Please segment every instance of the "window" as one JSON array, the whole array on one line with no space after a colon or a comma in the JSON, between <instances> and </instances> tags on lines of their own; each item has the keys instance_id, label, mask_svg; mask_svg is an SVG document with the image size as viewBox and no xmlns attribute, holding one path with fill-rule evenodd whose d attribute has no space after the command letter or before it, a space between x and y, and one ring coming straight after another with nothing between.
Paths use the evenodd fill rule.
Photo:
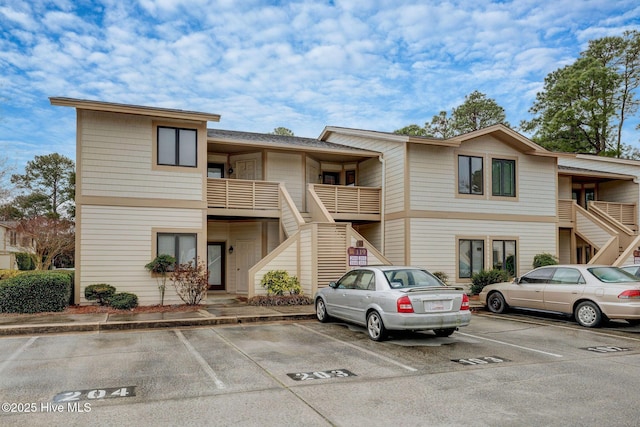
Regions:
<instances>
[{"instance_id":1,"label":"window","mask_svg":"<svg viewBox=\"0 0 640 427\"><path fill-rule=\"evenodd\" d=\"M556 269L554 266L550 268L540 268L532 271L524 276L520 279L519 283L544 284L549 283Z\"/></svg>"},{"instance_id":2,"label":"window","mask_svg":"<svg viewBox=\"0 0 640 427\"><path fill-rule=\"evenodd\" d=\"M339 182L340 174L336 172L323 172L322 174L322 178L323 184L334 185L339 185Z\"/></svg>"},{"instance_id":3,"label":"window","mask_svg":"<svg viewBox=\"0 0 640 427\"><path fill-rule=\"evenodd\" d=\"M458 155L458 194L464 194L483 195L483 182L484 178L483 173L483 158L470 156Z\"/></svg>"},{"instance_id":4,"label":"window","mask_svg":"<svg viewBox=\"0 0 640 427\"><path fill-rule=\"evenodd\" d=\"M224 178L224 173L225 165L220 163L210 163L208 164L207 173L207 177L210 178Z\"/></svg>"},{"instance_id":5,"label":"window","mask_svg":"<svg viewBox=\"0 0 640 427\"><path fill-rule=\"evenodd\" d=\"M496 159L492 159L492 192L493 196L515 197L515 160Z\"/></svg>"},{"instance_id":6,"label":"window","mask_svg":"<svg viewBox=\"0 0 640 427\"><path fill-rule=\"evenodd\" d=\"M459 239L459 269L458 274L460 278L471 278L472 274L477 273L484 269L484 240L477 240Z\"/></svg>"},{"instance_id":7,"label":"window","mask_svg":"<svg viewBox=\"0 0 640 427\"><path fill-rule=\"evenodd\" d=\"M571 268L560 267L556 269L556 270L550 283L555 284L584 284L586 283L579 270Z\"/></svg>"},{"instance_id":8,"label":"window","mask_svg":"<svg viewBox=\"0 0 640 427\"><path fill-rule=\"evenodd\" d=\"M197 238L195 233L157 233L157 255L166 254L173 256L176 260L178 264L188 263L190 261L196 262L196 244Z\"/></svg>"},{"instance_id":9,"label":"window","mask_svg":"<svg viewBox=\"0 0 640 427\"><path fill-rule=\"evenodd\" d=\"M492 244L493 262L493 269L501 269L507 271L511 276L516 277L516 240L494 240Z\"/></svg>"},{"instance_id":10,"label":"window","mask_svg":"<svg viewBox=\"0 0 640 427\"><path fill-rule=\"evenodd\" d=\"M159 165L197 167L197 131L194 129L186 129L158 126L157 131L158 132L157 139L157 161Z\"/></svg>"},{"instance_id":11,"label":"window","mask_svg":"<svg viewBox=\"0 0 640 427\"><path fill-rule=\"evenodd\" d=\"M345 173L345 185L349 186L350 185L355 185L356 181L356 171L354 170L347 170Z\"/></svg>"}]
</instances>

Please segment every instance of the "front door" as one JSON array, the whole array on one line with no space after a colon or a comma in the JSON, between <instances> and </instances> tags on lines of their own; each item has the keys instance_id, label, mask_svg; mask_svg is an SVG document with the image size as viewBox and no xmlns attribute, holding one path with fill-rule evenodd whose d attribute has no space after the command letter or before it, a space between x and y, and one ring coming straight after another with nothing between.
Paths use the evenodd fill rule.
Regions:
<instances>
[{"instance_id":1,"label":"front door","mask_svg":"<svg viewBox=\"0 0 640 427\"><path fill-rule=\"evenodd\" d=\"M256 256L256 244L255 240L246 240L238 239L235 244L234 255L236 258L236 289L238 293L247 293L249 285L254 285L249 283L248 282L248 272L251 267L256 264L258 260Z\"/></svg>"},{"instance_id":2,"label":"front door","mask_svg":"<svg viewBox=\"0 0 640 427\"><path fill-rule=\"evenodd\" d=\"M210 290L225 290L225 272L224 268L225 262L225 242L209 242L207 249L208 283Z\"/></svg>"}]
</instances>

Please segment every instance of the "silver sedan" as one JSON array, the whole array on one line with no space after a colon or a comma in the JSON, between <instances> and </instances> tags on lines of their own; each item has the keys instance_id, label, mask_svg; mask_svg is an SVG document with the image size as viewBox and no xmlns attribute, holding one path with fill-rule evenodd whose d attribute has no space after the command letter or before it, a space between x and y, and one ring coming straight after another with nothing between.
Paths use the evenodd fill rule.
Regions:
<instances>
[{"instance_id":1,"label":"silver sedan","mask_svg":"<svg viewBox=\"0 0 640 427\"><path fill-rule=\"evenodd\" d=\"M412 267L386 266L369 266L355 269L348 272L336 282L330 282L329 287L321 288L314 297L317 319L321 322L328 322L332 317L367 327L368 336L375 341L381 341L388 337L388 331L397 330L433 330L437 336L445 337L450 335L459 327L470 324L471 315L468 297L461 288L446 285L426 270Z\"/></svg>"},{"instance_id":2,"label":"silver sedan","mask_svg":"<svg viewBox=\"0 0 640 427\"><path fill-rule=\"evenodd\" d=\"M585 327L598 327L605 319L623 319L632 324L640 324L640 279L617 267L590 265L555 265L542 267L531 271L512 282L487 285L480 293L479 298L491 312L502 313L510 307L528 309L573 315L578 323Z\"/></svg>"}]
</instances>

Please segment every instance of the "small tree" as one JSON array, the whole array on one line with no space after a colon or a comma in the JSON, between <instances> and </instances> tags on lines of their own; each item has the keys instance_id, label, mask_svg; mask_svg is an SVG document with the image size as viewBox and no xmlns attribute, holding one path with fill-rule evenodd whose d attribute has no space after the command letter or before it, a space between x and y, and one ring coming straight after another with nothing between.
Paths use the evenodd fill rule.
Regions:
<instances>
[{"instance_id":1,"label":"small tree","mask_svg":"<svg viewBox=\"0 0 640 427\"><path fill-rule=\"evenodd\" d=\"M198 305L206 295L208 287L208 273L206 264L198 259L197 263L191 261L185 264L177 265L172 273L170 278L174 286L179 297L188 305Z\"/></svg>"},{"instance_id":2,"label":"small tree","mask_svg":"<svg viewBox=\"0 0 640 427\"><path fill-rule=\"evenodd\" d=\"M171 271L175 267L176 259L170 255L166 254L160 254L153 260L149 263L145 265L145 268L151 272L157 275L156 277L161 299L161 305L163 305L164 298L166 286L167 273Z\"/></svg>"},{"instance_id":3,"label":"small tree","mask_svg":"<svg viewBox=\"0 0 640 427\"><path fill-rule=\"evenodd\" d=\"M48 270L52 265L56 257L74 250L75 244L75 225L72 221L61 219L40 216L20 221L15 229L18 233L28 237L30 241L29 245L21 248L23 251L31 254L35 263L35 270Z\"/></svg>"}]
</instances>

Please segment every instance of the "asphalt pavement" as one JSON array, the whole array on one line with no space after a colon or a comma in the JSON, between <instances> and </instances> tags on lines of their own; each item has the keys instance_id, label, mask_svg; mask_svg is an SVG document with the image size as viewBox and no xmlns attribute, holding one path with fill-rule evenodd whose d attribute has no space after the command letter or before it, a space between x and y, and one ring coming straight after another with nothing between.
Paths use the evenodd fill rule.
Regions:
<instances>
[{"instance_id":1,"label":"asphalt pavement","mask_svg":"<svg viewBox=\"0 0 640 427\"><path fill-rule=\"evenodd\" d=\"M4 314L0 316L0 336L29 335L34 334L80 332L90 332L187 327L192 327L246 323L288 321L315 318L315 307L311 305L285 306L251 306L243 299L230 296L218 296L207 300L199 311L152 313L102 313L80 314L57 313L39 314ZM477 301L471 300L471 311L479 309L482 305Z\"/></svg>"}]
</instances>

